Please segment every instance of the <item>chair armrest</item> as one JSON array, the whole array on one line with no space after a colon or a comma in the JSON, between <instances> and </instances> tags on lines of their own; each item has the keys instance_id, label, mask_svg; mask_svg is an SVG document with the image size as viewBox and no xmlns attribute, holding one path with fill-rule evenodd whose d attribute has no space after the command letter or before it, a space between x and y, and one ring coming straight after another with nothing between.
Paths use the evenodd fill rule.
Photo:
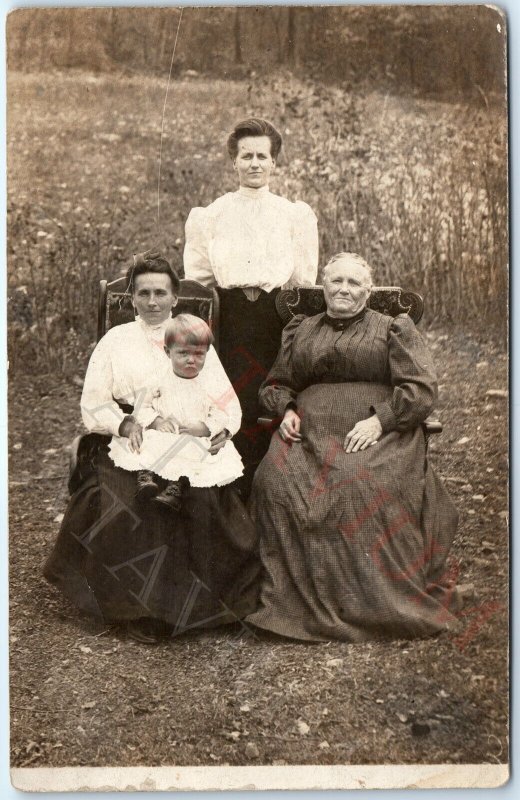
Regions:
<instances>
[{"instance_id":1,"label":"chair armrest","mask_svg":"<svg viewBox=\"0 0 520 800\"><path fill-rule=\"evenodd\" d=\"M429 435L442 433L443 427L440 421L433 417L428 417L422 424L426 435ZM279 424L280 419L278 418L265 415L258 418L257 422L260 427L269 429L274 427Z\"/></svg>"},{"instance_id":2,"label":"chair armrest","mask_svg":"<svg viewBox=\"0 0 520 800\"><path fill-rule=\"evenodd\" d=\"M437 419L431 416L423 422L424 431L427 436L433 434L437 434L442 433L443 429L442 423Z\"/></svg>"},{"instance_id":3,"label":"chair armrest","mask_svg":"<svg viewBox=\"0 0 520 800\"><path fill-rule=\"evenodd\" d=\"M72 442L69 460L69 471L68 486L69 494L73 495L80 487L89 476L96 472L97 467L96 464L98 451L102 445L106 446L110 442L111 436L94 433L86 433L76 437Z\"/></svg>"},{"instance_id":4,"label":"chair armrest","mask_svg":"<svg viewBox=\"0 0 520 800\"><path fill-rule=\"evenodd\" d=\"M81 435L77 435L74 439L71 445L69 460L69 478L72 476L77 467L78 463L78 456L79 448L82 437Z\"/></svg>"}]
</instances>

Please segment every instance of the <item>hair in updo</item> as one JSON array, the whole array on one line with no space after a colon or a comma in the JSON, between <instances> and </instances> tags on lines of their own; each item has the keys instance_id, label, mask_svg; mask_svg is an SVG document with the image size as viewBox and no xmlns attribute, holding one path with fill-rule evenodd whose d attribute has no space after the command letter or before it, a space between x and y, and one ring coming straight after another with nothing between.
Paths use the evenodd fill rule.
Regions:
<instances>
[{"instance_id":1,"label":"hair in updo","mask_svg":"<svg viewBox=\"0 0 520 800\"><path fill-rule=\"evenodd\" d=\"M127 271L126 275L127 285L127 292L134 293L136 278L142 275L151 273L158 274L165 274L169 276L174 294L178 294L180 286L179 278L167 259L162 256L160 252L145 251L134 255L134 263Z\"/></svg>"},{"instance_id":2,"label":"hair in updo","mask_svg":"<svg viewBox=\"0 0 520 800\"><path fill-rule=\"evenodd\" d=\"M238 152L238 144L241 139L247 137L255 137L266 136L270 139L271 145L271 155L273 159L277 158L280 152L282 145L282 139L281 135L271 123L264 119L254 117L239 122L234 128L227 141L227 146L228 152L232 160L236 159Z\"/></svg>"},{"instance_id":3,"label":"hair in updo","mask_svg":"<svg viewBox=\"0 0 520 800\"><path fill-rule=\"evenodd\" d=\"M369 276L370 283L373 283L373 272L372 268L362 257L355 253L351 252L341 252L332 256L322 270L322 274L324 274L327 268L334 263L340 261L345 260L358 265L365 269Z\"/></svg>"},{"instance_id":4,"label":"hair in updo","mask_svg":"<svg viewBox=\"0 0 520 800\"><path fill-rule=\"evenodd\" d=\"M204 346L208 347L214 343L214 337L210 328L204 320L192 314L179 314L169 321L165 330L164 339L164 343L165 347L170 348L175 344L181 345Z\"/></svg>"}]
</instances>

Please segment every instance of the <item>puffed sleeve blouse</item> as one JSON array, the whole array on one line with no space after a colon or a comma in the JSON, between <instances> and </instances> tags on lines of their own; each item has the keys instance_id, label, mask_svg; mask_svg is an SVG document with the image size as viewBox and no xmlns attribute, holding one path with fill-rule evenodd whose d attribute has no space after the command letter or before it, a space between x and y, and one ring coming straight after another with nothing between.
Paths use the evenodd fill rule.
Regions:
<instances>
[{"instance_id":1,"label":"puffed sleeve blouse","mask_svg":"<svg viewBox=\"0 0 520 800\"><path fill-rule=\"evenodd\" d=\"M172 365L164 352L164 334L168 320L157 326L148 326L138 317L135 322L119 325L109 330L97 345L90 359L85 378L81 400L81 409L83 421L88 431L108 435L118 435L120 425L125 416L120 407L121 403L133 406L134 415L143 427L150 425L157 415L152 400L156 395L158 389L168 383ZM233 436L239 430L241 422L241 410L239 400L212 345L208 352L205 364L198 377L212 404L226 414L226 427Z\"/></svg>"},{"instance_id":2,"label":"puffed sleeve blouse","mask_svg":"<svg viewBox=\"0 0 520 800\"><path fill-rule=\"evenodd\" d=\"M317 220L310 206L301 201L293 202L270 192L267 186L257 190L241 187L237 192L227 193L206 208L198 207L191 210L186 223L186 242L184 254L185 276L206 285L227 288L257 287L268 292L279 287L310 286L316 283L318 260L318 243Z\"/></svg>"}]
</instances>

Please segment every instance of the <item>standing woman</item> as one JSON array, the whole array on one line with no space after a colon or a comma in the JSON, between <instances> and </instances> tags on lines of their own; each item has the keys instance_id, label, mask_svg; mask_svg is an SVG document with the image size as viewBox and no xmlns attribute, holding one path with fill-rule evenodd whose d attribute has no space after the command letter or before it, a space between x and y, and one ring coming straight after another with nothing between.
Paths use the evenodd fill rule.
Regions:
<instances>
[{"instance_id":1,"label":"standing woman","mask_svg":"<svg viewBox=\"0 0 520 800\"><path fill-rule=\"evenodd\" d=\"M318 237L316 216L310 207L302 201L292 202L269 191L269 181L282 145L281 134L265 119L251 118L237 124L228 139L227 148L239 181L239 189L217 198L209 207L192 209L186 223L186 244L184 254L185 276L206 285L218 287L220 299L220 356L224 367L239 397L243 415L242 428L234 441L245 462L246 473L241 490L246 497L255 469L268 447L268 435L257 430L258 391L277 355L283 326L275 307L275 297L280 288L315 285L318 262Z\"/></svg>"}]
</instances>

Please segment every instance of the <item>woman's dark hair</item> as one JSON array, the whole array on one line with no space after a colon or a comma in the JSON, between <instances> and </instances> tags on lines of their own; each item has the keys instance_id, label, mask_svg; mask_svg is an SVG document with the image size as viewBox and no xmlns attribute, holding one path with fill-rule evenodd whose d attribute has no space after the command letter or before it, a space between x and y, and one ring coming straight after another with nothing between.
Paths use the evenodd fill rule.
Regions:
<instances>
[{"instance_id":1,"label":"woman's dark hair","mask_svg":"<svg viewBox=\"0 0 520 800\"><path fill-rule=\"evenodd\" d=\"M228 152L232 160L236 159L238 152L238 143L240 139L247 137L254 137L265 136L269 137L271 144L271 155L273 159L277 158L280 152L282 145L282 139L281 135L271 123L264 119L260 118L249 118L237 124L227 140L227 146Z\"/></svg>"},{"instance_id":2,"label":"woman's dark hair","mask_svg":"<svg viewBox=\"0 0 520 800\"><path fill-rule=\"evenodd\" d=\"M148 251L134 255L134 263L127 271L126 275L127 283L127 292L133 294L135 289L135 279L141 275L152 273L157 274L165 274L169 276L174 294L178 294L180 286L179 278L167 260L158 252Z\"/></svg>"}]
</instances>

